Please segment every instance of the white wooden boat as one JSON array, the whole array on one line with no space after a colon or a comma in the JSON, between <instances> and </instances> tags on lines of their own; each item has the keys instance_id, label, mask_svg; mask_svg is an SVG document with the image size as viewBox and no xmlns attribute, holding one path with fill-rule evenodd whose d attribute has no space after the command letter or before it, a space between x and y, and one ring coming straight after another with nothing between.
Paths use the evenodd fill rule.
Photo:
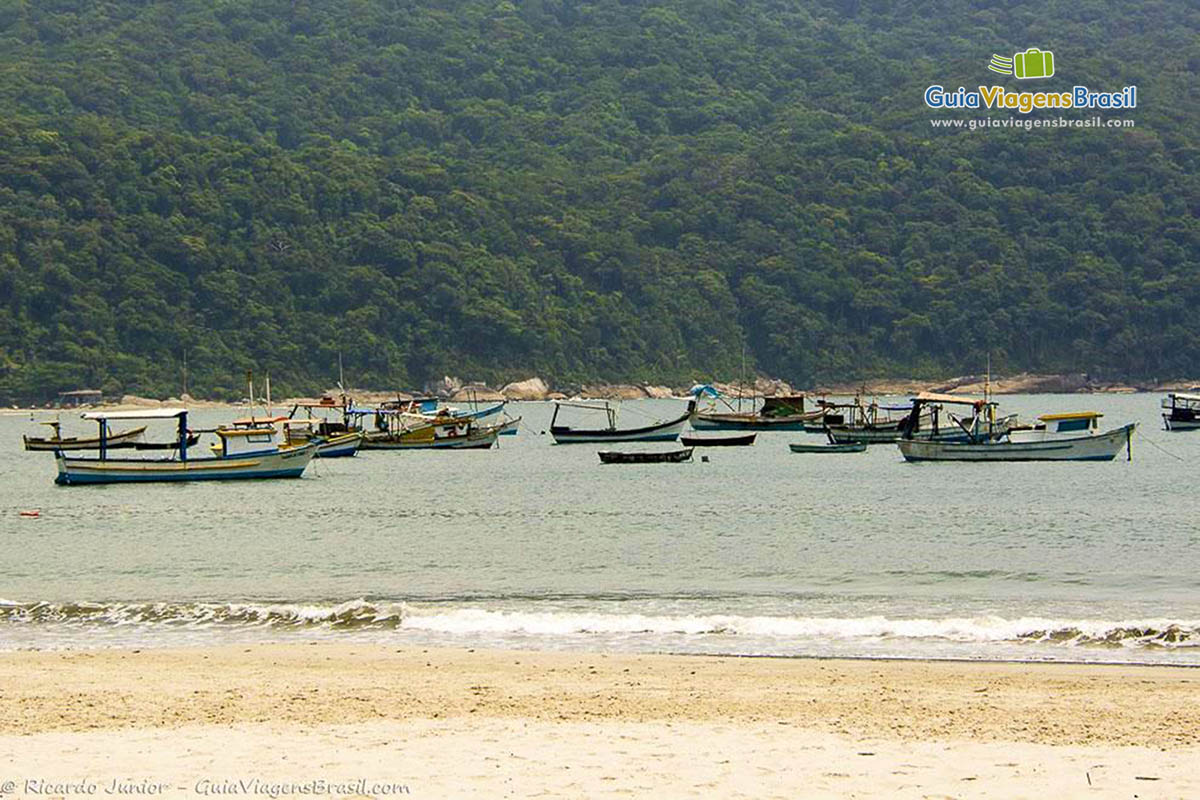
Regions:
<instances>
[{"instance_id":1,"label":"white wooden boat","mask_svg":"<svg viewBox=\"0 0 1200 800\"><path fill-rule=\"evenodd\" d=\"M1010 431L1003 439L956 442L934 440L902 439L896 443L907 461L1112 461L1123 449L1131 456L1131 437L1138 423L1131 423L1103 432L1098 432L1098 420L1101 415L1095 411L1044 415L1038 418L1041 424L1027 429Z\"/></svg>"},{"instance_id":2,"label":"white wooden boat","mask_svg":"<svg viewBox=\"0 0 1200 800\"><path fill-rule=\"evenodd\" d=\"M549 431L557 444L644 441L675 441L695 411L695 400L690 401L684 414L672 420L658 421L652 424L635 428L617 429L617 410L606 401L599 405L575 402L556 401ZM608 420L608 427L587 429L560 425L555 425L561 407L571 407L605 412Z\"/></svg>"},{"instance_id":3,"label":"white wooden boat","mask_svg":"<svg viewBox=\"0 0 1200 800\"><path fill-rule=\"evenodd\" d=\"M277 444L275 427L224 428L215 430L221 442L214 456L194 458L188 448L187 410L175 408L125 412L86 412L83 417L97 422L100 427L99 457L70 457L60 451L56 453L58 472L56 483L66 485L111 483L249 479L299 477L315 453L314 443L283 449ZM161 459L131 458L109 458L107 443L108 421L116 419L177 420L179 447L173 456Z\"/></svg>"}]
</instances>

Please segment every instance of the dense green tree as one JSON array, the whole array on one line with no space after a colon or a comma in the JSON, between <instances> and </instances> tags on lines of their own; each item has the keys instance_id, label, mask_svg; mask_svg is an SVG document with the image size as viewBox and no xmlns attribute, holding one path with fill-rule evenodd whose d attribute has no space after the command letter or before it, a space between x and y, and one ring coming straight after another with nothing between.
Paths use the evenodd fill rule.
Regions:
<instances>
[{"instance_id":1,"label":"dense green tree","mask_svg":"<svg viewBox=\"0 0 1200 800\"><path fill-rule=\"evenodd\" d=\"M752 368L799 382L978 370L989 355L998 369L1091 371L1124 378L1200 374L1200 350L1189 313L1200 300L1200 107L1194 96L1200 64L1200 9L1188 2L1051 0L1035 5L957 0L931 7L908 0L434 0L113 0L0 0L0 402L39 400L80 385L159 395L179 392L185 356L194 393L238 393L244 369L270 372L278 391L311 391L331 384L340 353L353 383L391 389L449 373L498 381L537 373L555 381L636 380L679 382L737 375L744 350ZM1132 129L933 129L930 117L1008 118L1012 112L931 112L921 101L926 85L988 85L987 59L1033 45L1054 49L1059 73L1046 88L1139 86L1139 104Z\"/></svg>"}]
</instances>

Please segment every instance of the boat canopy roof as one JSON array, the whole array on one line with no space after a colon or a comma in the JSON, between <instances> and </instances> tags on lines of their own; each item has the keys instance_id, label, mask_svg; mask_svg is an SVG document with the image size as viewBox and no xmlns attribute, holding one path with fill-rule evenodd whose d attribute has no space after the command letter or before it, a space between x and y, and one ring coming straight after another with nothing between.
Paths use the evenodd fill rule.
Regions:
<instances>
[{"instance_id":1,"label":"boat canopy roof","mask_svg":"<svg viewBox=\"0 0 1200 800\"><path fill-rule=\"evenodd\" d=\"M1200 402L1200 394L1184 393L1169 393L1168 396L1177 400Z\"/></svg>"},{"instance_id":2,"label":"boat canopy roof","mask_svg":"<svg viewBox=\"0 0 1200 800\"><path fill-rule=\"evenodd\" d=\"M237 419L233 421L233 425L238 426L270 425L290 419L288 416L275 416L273 417L249 417Z\"/></svg>"},{"instance_id":3,"label":"boat canopy roof","mask_svg":"<svg viewBox=\"0 0 1200 800\"><path fill-rule=\"evenodd\" d=\"M931 392L920 392L913 400L929 403L937 403L971 405L982 404L984 401L980 398L965 396Z\"/></svg>"},{"instance_id":4,"label":"boat canopy roof","mask_svg":"<svg viewBox=\"0 0 1200 800\"><path fill-rule=\"evenodd\" d=\"M129 420L136 419L141 420L178 418L188 413L186 408L157 408L151 409L124 411L106 411L86 412L81 415L82 419L95 420Z\"/></svg>"},{"instance_id":5,"label":"boat canopy roof","mask_svg":"<svg viewBox=\"0 0 1200 800\"><path fill-rule=\"evenodd\" d=\"M1103 417L1102 413L1094 411L1083 411L1079 412L1071 412L1048 414L1040 415L1038 419L1044 421L1054 421L1074 419L1089 419Z\"/></svg>"},{"instance_id":6,"label":"boat canopy roof","mask_svg":"<svg viewBox=\"0 0 1200 800\"><path fill-rule=\"evenodd\" d=\"M579 408L590 410L598 410L602 411L610 409L613 402L604 398L591 401L569 400L554 400L554 405L561 406Z\"/></svg>"}]
</instances>

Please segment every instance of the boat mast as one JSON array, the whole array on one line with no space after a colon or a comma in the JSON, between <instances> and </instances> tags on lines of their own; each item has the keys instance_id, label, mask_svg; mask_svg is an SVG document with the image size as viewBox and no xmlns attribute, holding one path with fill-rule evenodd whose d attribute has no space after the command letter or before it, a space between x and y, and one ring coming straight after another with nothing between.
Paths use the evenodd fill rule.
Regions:
<instances>
[{"instance_id":1,"label":"boat mast","mask_svg":"<svg viewBox=\"0 0 1200 800\"><path fill-rule=\"evenodd\" d=\"M743 341L741 349L741 372L739 380L738 411L740 414L742 411L742 400L744 395L745 385L745 344Z\"/></svg>"}]
</instances>

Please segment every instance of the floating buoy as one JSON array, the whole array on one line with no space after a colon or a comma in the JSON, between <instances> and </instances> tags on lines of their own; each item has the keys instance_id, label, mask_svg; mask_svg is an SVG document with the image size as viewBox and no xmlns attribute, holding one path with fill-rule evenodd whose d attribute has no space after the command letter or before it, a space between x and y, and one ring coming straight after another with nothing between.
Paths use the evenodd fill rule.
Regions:
<instances>
[{"instance_id":1,"label":"floating buoy","mask_svg":"<svg viewBox=\"0 0 1200 800\"><path fill-rule=\"evenodd\" d=\"M40 510L23 510L19 512L19 516L24 517L31 518L35 518L40 517Z\"/></svg>"},{"instance_id":2,"label":"floating buoy","mask_svg":"<svg viewBox=\"0 0 1200 800\"><path fill-rule=\"evenodd\" d=\"M709 463L709 457L707 456L701 456L701 462L704 463Z\"/></svg>"}]
</instances>

